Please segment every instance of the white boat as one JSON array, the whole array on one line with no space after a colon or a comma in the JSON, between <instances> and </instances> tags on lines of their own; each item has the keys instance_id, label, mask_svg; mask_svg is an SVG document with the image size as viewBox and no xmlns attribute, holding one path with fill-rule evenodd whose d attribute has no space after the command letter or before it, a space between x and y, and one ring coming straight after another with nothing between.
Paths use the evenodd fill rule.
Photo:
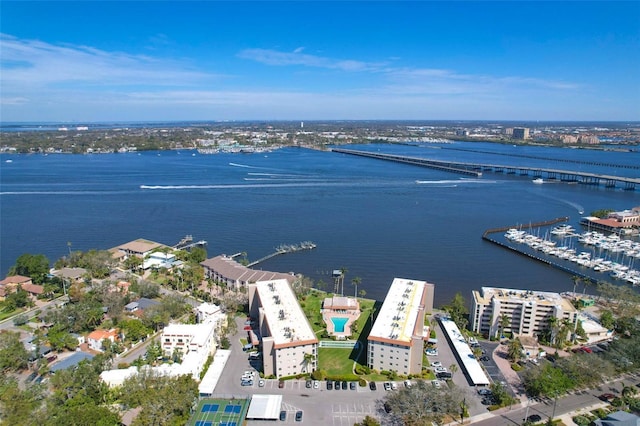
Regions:
<instances>
[{"instance_id":1,"label":"white boat","mask_svg":"<svg viewBox=\"0 0 640 426\"><path fill-rule=\"evenodd\" d=\"M532 180L532 182L535 184L543 184L544 182L545 181L541 178L537 178Z\"/></svg>"}]
</instances>

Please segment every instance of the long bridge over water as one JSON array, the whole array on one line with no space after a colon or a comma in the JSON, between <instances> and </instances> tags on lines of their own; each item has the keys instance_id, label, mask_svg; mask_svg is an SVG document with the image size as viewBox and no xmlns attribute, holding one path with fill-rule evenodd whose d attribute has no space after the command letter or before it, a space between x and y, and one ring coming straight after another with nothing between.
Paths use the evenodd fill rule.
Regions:
<instances>
[{"instance_id":1,"label":"long bridge over water","mask_svg":"<svg viewBox=\"0 0 640 426\"><path fill-rule=\"evenodd\" d=\"M608 188L620 187L626 190L634 190L640 187L640 178L633 178L576 171L535 167L512 166L493 164L469 163L452 161L432 160L423 158L346 149L332 148L333 152L404 163L455 173L481 177L484 171L532 177L534 179L546 179L550 181L577 183L588 185L603 185Z\"/></svg>"}]
</instances>

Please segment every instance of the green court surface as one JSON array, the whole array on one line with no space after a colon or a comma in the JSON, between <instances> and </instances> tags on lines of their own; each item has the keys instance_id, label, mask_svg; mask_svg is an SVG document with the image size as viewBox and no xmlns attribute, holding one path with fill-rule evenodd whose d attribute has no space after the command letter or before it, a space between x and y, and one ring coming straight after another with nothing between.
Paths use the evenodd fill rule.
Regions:
<instances>
[{"instance_id":1,"label":"green court surface","mask_svg":"<svg viewBox=\"0 0 640 426\"><path fill-rule=\"evenodd\" d=\"M188 422L188 426L242 426L248 409L249 400L245 399L215 399L207 398L200 401L195 411Z\"/></svg>"}]
</instances>

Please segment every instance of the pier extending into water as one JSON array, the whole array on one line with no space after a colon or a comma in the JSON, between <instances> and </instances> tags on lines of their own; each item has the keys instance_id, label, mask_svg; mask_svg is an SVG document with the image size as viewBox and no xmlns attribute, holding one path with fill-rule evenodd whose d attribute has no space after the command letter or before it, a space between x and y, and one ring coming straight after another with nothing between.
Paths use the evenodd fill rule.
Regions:
<instances>
[{"instance_id":1,"label":"pier extending into water","mask_svg":"<svg viewBox=\"0 0 640 426\"><path fill-rule=\"evenodd\" d=\"M316 248L316 244L309 241L305 241L298 244L282 244L276 247L276 251L255 261L248 264L247 267L251 267L279 255L305 250L310 250Z\"/></svg>"},{"instance_id":2,"label":"pier extending into water","mask_svg":"<svg viewBox=\"0 0 640 426\"><path fill-rule=\"evenodd\" d=\"M640 178L634 178L575 171L535 167L513 166L493 164L469 163L450 161L430 160L422 158L398 155L337 148L332 148L333 152L380 159L390 161L399 162L456 173L480 177L484 171L523 176L535 179L545 179L549 182L564 182L588 185L603 185L608 188L614 188L618 186L626 190L634 190L640 187Z\"/></svg>"},{"instance_id":3,"label":"pier extending into water","mask_svg":"<svg viewBox=\"0 0 640 426\"><path fill-rule=\"evenodd\" d=\"M189 250L194 247L203 247L207 245L207 241L203 240L198 241L193 243L193 235L187 235L179 241L173 248L179 250Z\"/></svg>"}]
</instances>

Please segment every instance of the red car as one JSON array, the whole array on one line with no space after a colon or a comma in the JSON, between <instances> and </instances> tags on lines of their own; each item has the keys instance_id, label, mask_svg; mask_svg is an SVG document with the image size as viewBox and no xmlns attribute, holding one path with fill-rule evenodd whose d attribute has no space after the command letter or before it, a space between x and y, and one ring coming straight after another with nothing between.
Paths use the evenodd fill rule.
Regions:
<instances>
[{"instance_id":1,"label":"red car","mask_svg":"<svg viewBox=\"0 0 640 426\"><path fill-rule=\"evenodd\" d=\"M617 397L613 394L609 393L605 393L597 397L604 402L609 402L615 398Z\"/></svg>"}]
</instances>

